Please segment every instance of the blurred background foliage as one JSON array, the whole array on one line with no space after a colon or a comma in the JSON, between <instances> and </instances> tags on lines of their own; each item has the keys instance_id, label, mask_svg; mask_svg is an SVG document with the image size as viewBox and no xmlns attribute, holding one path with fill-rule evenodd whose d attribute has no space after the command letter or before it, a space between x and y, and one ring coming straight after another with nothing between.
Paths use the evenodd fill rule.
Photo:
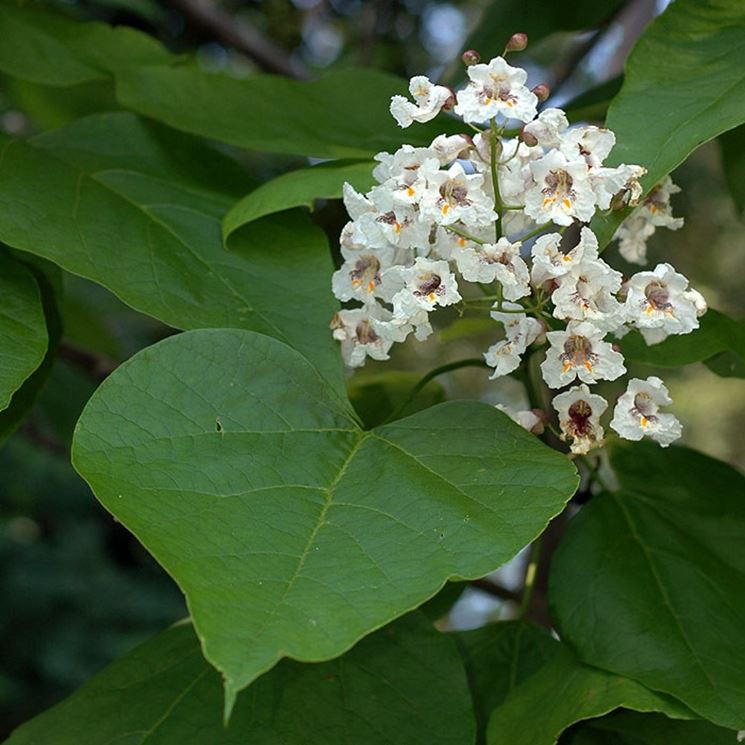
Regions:
<instances>
[{"instance_id":1,"label":"blurred background foliage","mask_svg":"<svg viewBox=\"0 0 745 745\"><path fill-rule=\"evenodd\" d=\"M98 382L118 363L172 331L126 307L105 289L66 275L63 308L65 334L52 378L29 418L0 451L0 734L60 699L116 657L187 613L178 589L133 538L102 509L69 464L69 446L76 419ZM648 21L665 8L666 0L579 0L571 5L534 0L435 2L424 0L268 0L255 2L198 0L50 0L43 4L68 16L128 25L152 34L175 52L194 52L201 66L241 78L267 69L308 78L325 69L350 65L373 66L402 76L423 73L455 85L461 76L460 51L473 45L485 58L498 53L514 31L530 31L531 45L517 60L530 71L531 83L546 82L552 86L554 104L560 105L586 92L587 112L601 112L631 46ZM745 137L737 131L700 149L674 175L684 192L674 198L675 213L686 217L686 226L678 232L658 231L650 242L650 262L670 260L716 307L734 318L744 318L745 233L742 222ZM702 364L663 372L685 427L685 443L739 466L745 466L745 441L741 436L745 391L739 379L718 377ZM458 325L422 344L401 346L390 363L371 363L351 381L353 400L370 425L381 419L381 395L390 409L400 406L419 375L448 361L477 356L493 340L476 325L443 313L443 322L458 320ZM53 128L87 113L118 108L108 84L94 83L59 90L5 78L0 86L0 129L15 136ZM429 405L447 397L468 397L513 404L524 395L516 379L489 382L482 368L468 368L449 374L426 388L417 405ZM500 601L469 588L470 605L459 604L450 617L454 625L473 625L505 611ZM235 152L259 181L304 163L298 159ZM319 204L314 219L329 231L332 247L345 218L339 203ZM518 562L499 574L506 588L519 580ZM634 271L610 249L610 263L627 272ZM643 377L653 372L640 367L630 371ZM350 91L350 107L363 92Z\"/></svg>"}]
</instances>

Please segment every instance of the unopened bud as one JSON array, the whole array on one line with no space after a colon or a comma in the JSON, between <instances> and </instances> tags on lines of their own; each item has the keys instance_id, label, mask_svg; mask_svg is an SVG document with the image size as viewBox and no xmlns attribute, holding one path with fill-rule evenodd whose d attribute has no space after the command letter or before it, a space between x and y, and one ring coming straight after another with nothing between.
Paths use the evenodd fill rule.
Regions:
<instances>
[{"instance_id":1,"label":"unopened bud","mask_svg":"<svg viewBox=\"0 0 745 745\"><path fill-rule=\"evenodd\" d=\"M550 94L550 89L548 85L544 84L539 84L532 89L532 91L536 96L540 102L544 102L549 98Z\"/></svg>"},{"instance_id":2,"label":"unopened bud","mask_svg":"<svg viewBox=\"0 0 745 745\"><path fill-rule=\"evenodd\" d=\"M455 94L452 90L450 95L443 104L441 110L447 112L451 111L454 107L456 103L456 98Z\"/></svg>"},{"instance_id":3,"label":"unopened bud","mask_svg":"<svg viewBox=\"0 0 745 745\"><path fill-rule=\"evenodd\" d=\"M531 433L538 435L543 434L545 427L549 420L548 416L544 410L538 408L534 408L530 411L539 419L533 426L530 430Z\"/></svg>"},{"instance_id":4,"label":"unopened bud","mask_svg":"<svg viewBox=\"0 0 745 745\"><path fill-rule=\"evenodd\" d=\"M462 55L462 60L466 66L469 66L477 64L480 62L480 55L475 49L470 49L465 51Z\"/></svg>"},{"instance_id":5,"label":"unopened bud","mask_svg":"<svg viewBox=\"0 0 745 745\"><path fill-rule=\"evenodd\" d=\"M505 46L505 52L515 52L525 50L528 44L528 38L527 34L519 32L512 35Z\"/></svg>"},{"instance_id":6,"label":"unopened bud","mask_svg":"<svg viewBox=\"0 0 745 745\"><path fill-rule=\"evenodd\" d=\"M529 132L524 129L522 129L520 133L520 139L527 145L531 147L538 145L538 139L533 134Z\"/></svg>"},{"instance_id":7,"label":"unopened bud","mask_svg":"<svg viewBox=\"0 0 745 745\"><path fill-rule=\"evenodd\" d=\"M629 190L624 188L614 195L611 201L610 207L611 211L619 211L628 208L631 196Z\"/></svg>"}]
</instances>

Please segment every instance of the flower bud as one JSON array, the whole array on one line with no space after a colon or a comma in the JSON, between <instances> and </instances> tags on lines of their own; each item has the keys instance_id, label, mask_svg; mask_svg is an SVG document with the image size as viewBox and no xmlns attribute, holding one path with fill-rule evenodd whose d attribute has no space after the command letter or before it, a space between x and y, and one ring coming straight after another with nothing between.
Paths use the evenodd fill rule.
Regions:
<instances>
[{"instance_id":1,"label":"flower bud","mask_svg":"<svg viewBox=\"0 0 745 745\"><path fill-rule=\"evenodd\" d=\"M475 49L470 49L465 51L462 55L462 60L466 66L469 66L477 64L480 62L480 55Z\"/></svg>"},{"instance_id":2,"label":"flower bud","mask_svg":"<svg viewBox=\"0 0 745 745\"><path fill-rule=\"evenodd\" d=\"M512 35L505 46L505 52L514 52L526 49L528 42L528 36L524 33L519 32Z\"/></svg>"},{"instance_id":3,"label":"flower bud","mask_svg":"<svg viewBox=\"0 0 745 745\"><path fill-rule=\"evenodd\" d=\"M537 138L531 133L527 131L523 128L520 133L519 137L525 144L531 147L536 146L538 142Z\"/></svg>"},{"instance_id":4,"label":"flower bud","mask_svg":"<svg viewBox=\"0 0 745 745\"><path fill-rule=\"evenodd\" d=\"M538 408L534 408L530 411L539 419L530 430L531 433L538 435L543 434L545 430L545 427L549 420L548 416L544 410Z\"/></svg>"},{"instance_id":5,"label":"flower bud","mask_svg":"<svg viewBox=\"0 0 745 745\"><path fill-rule=\"evenodd\" d=\"M532 91L536 96L541 103L547 100L550 94L550 89L548 85L544 84L539 84L532 89Z\"/></svg>"}]
</instances>

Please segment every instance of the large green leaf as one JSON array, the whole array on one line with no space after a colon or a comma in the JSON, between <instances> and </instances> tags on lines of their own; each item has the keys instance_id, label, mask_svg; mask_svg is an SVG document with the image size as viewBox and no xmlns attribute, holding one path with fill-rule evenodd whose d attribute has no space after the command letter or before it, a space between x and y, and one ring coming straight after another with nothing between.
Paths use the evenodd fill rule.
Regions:
<instances>
[{"instance_id":1,"label":"large green leaf","mask_svg":"<svg viewBox=\"0 0 745 745\"><path fill-rule=\"evenodd\" d=\"M250 182L232 162L190 137L143 122L129 113L95 115L26 141L6 141L0 163L0 239L17 248L46 257L67 270L104 285L126 303L177 328L241 327L276 336L300 350L342 389L341 364L327 325L337 306L330 292L331 261L324 235L302 215L292 213L251 223L234 240L234 252L224 250L220 228L223 215Z\"/></svg>"},{"instance_id":2,"label":"large green leaf","mask_svg":"<svg viewBox=\"0 0 745 745\"><path fill-rule=\"evenodd\" d=\"M48 337L39 287L32 272L0 249L0 411L7 408L14 393L41 363L48 347Z\"/></svg>"},{"instance_id":3,"label":"large green leaf","mask_svg":"<svg viewBox=\"0 0 745 745\"><path fill-rule=\"evenodd\" d=\"M445 116L438 117L435 121L401 130L389 114L390 96L405 93L405 81L382 72L365 69L348 69L331 72L314 82L299 82L276 76L260 75L241 80L218 74L207 73L191 65L161 65L128 69L117 76L117 97L125 107L179 129L253 150L334 158L366 158L382 150L396 149L404 142L416 145L428 145L439 133L463 131L463 126Z\"/></svg>"},{"instance_id":4,"label":"large green leaf","mask_svg":"<svg viewBox=\"0 0 745 745\"><path fill-rule=\"evenodd\" d=\"M745 121L745 76L741 75L745 64L745 4L740 0L675 0L643 33L627 60L623 86L609 108L606 125L616 133L617 143L606 163L614 166L620 162L641 164L649 170L642 183L649 189L680 164L698 146ZM602 246L609 241L625 213L615 212L608 216L596 218L592 224Z\"/></svg>"},{"instance_id":5,"label":"large green leaf","mask_svg":"<svg viewBox=\"0 0 745 745\"><path fill-rule=\"evenodd\" d=\"M375 182L372 176L373 163L369 161L359 162L336 161L286 173L261 185L234 205L225 216L223 223L223 236L226 241L235 230L248 223L270 214L301 206L312 207L314 200L319 198L336 199L341 198L343 183L348 182L360 191L367 191Z\"/></svg>"},{"instance_id":6,"label":"large green leaf","mask_svg":"<svg viewBox=\"0 0 745 745\"><path fill-rule=\"evenodd\" d=\"M253 684L239 699L228 728L221 721L221 690L219 676L204 660L190 624L173 627L113 664L68 699L18 729L6 745L106 745L115 742L130 745L227 745L382 745L468 745L473 742L474 722L464 671L452 641L432 628L420 614L413 614L367 638L341 658L323 664L307 665L287 661Z\"/></svg>"},{"instance_id":7,"label":"large green leaf","mask_svg":"<svg viewBox=\"0 0 745 745\"><path fill-rule=\"evenodd\" d=\"M639 333L628 334L620 342L623 353L628 359L659 367L677 367L709 359L723 352L728 352L745 365L745 324L733 320L715 310L710 310L701 318L700 328L686 335L672 336L661 343L648 346Z\"/></svg>"},{"instance_id":8,"label":"large green leaf","mask_svg":"<svg viewBox=\"0 0 745 745\"><path fill-rule=\"evenodd\" d=\"M580 662L566 646L558 645L558 649L541 669L511 691L502 704L496 708L489 722L487 741L490 745L554 745L563 731L576 722L597 717L621 707L643 711L664 712L673 717L690 718L691 714L683 705L671 698L653 692L633 680L590 667Z\"/></svg>"},{"instance_id":9,"label":"large green leaf","mask_svg":"<svg viewBox=\"0 0 745 745\"><path fill-rule=\"evenodd\" d=\"M645 714L628 711L622 711L608 715L581 728L570 740L570 745L733 745L736 741L736 733L704 721L697 720L693 721L674 720L659 714Z\"/></svg>"},{"instance_id":10,"label":"large green leaf","mask_svg":"<svg viewBox=\"0 0 745 745\"><path fill-rule=\"evenodd\" d=\"M745 729L745 637L742 624L745 617L745 500L745 477L727 465L686 448L659 449L653 442L612 447L612 462L620 482L620 491L595 497L573 521L552 562L550 597L554 616L563 636L586 662L635 679L653 689L674 695L696 712L718 724L737 729Z\"/></svg>"},{"instance_id":11,"label":"large green leaf","mask_svg":"<svg viewBox=\"0 0 745 745\"><path fill-rule=\"evenodd\" d=\"M531 624L518 621L491 623L481 628L453 634L463 657L473 699L477 724L477 744L481 745L486 742L487 725L492 711L503 702L513 688L538 671L561 649L561 645L551 637L549 633Z\"/></svg>"},{"instance_id":12,"label":"large green leaf","mask_svg":"<svg viewBox=\"0 0 745 745\"><path fill-rule=\"evenodd\" d=\"M489 406L475 402L449 402L366 433L358 428L349 403L336 394L302 356L274 339L240 330L204 330L172 337L138 354L106 380L86 407L76 430L72 461L105 506L140 539L183 588L208 659L224 673L229 706L235 694L284 656L315 662L340 654L367 633L432 597L448 579L481 577L513 556L539 533L573 493L578 483L573 465Z\"/></svg>"},{"instance_id":13,"label":"large green leaf","mask_svg":"<svg viewBox=\"0 0 745 745\"><path fill-rule=\"evenodd\" d=\"M117 70L130 65L158 64L167 62L173 56L152 37L127 27L114 28L102 23L85 23L42 11L21 6L13 2L1 2L0 7L0 71L14 77L50 86L72 86L108 78Z\"/></svg>"}]
</instances>

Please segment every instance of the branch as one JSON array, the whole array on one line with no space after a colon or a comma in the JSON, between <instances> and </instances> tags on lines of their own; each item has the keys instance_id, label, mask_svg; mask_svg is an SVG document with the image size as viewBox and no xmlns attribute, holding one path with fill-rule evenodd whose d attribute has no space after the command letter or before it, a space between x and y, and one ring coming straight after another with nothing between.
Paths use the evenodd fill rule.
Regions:
<instances>
[{"instance_id":1,"label":"branch","mask_svg":"<svg viewBox=\"0 0 745 745\"><path fill-rule=\"evenodd\" d=\"M307 69L300 63L291 60L288 52L267 39L252 26L230 14L211 0L163 0L166 4L180 11L191 24L204 32L226 47L235 49L254 61L262 70L297 79L307 79L309 75Z\"/></svg>"},{"instance_id":2,"label":"branch","mask_svg":"<svg viewBox=\"0 0 745 745\"><path fill-rule=\"evenodd\" d=\"M519 603L521 598L520 594L511 590L507 589L488 579L484 578L475 580L469 582L470 585L486 593L503 600L512 601Z\"/></svg>"},{"instance_id":3,"label":"branch","mask_svg":"<svg viewBox=\"0 0 745 745\"><path fill-rule=\"evenodd\" d=\"M58 357L83 371L88 377L97 382L101 382L116 369L117 363L111 358L89 351L66 339L61 341L58 347Z\"/></svg>"}]
</instances>

